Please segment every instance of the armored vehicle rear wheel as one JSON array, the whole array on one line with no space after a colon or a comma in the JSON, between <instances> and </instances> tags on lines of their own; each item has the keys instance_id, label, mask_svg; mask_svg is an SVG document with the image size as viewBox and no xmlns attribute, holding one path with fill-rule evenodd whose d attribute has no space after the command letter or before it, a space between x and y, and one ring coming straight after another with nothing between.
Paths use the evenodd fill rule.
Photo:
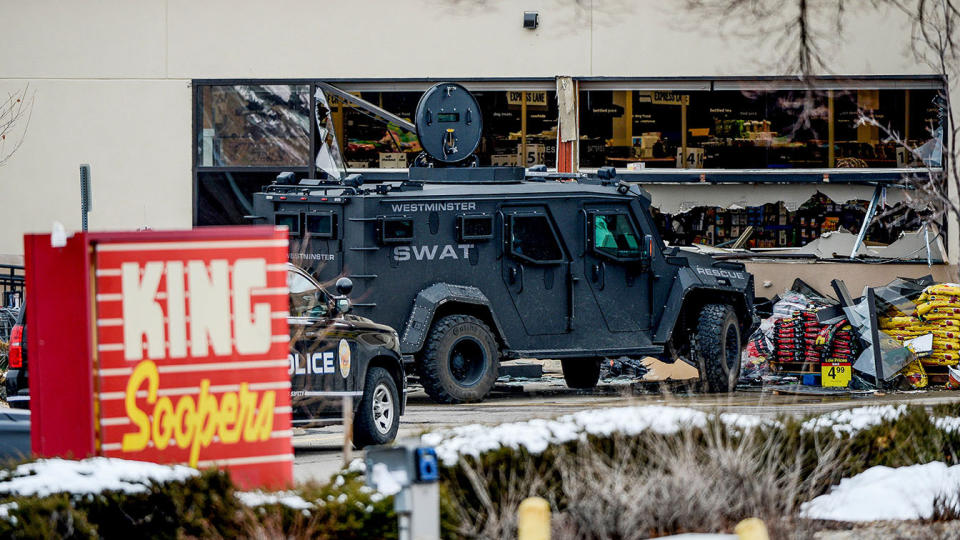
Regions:
<instances>
[{"instance_id":1,"label":"armored vehicle rear wheel","mask_svg":"<svg viewBox=\"0 0 960 540\"><path fill-rule=\"evenodd\" d=\"M418 374L425 391L433 400L443 403L458 403L482 400L491 389L498 375L499 352L496 339L490 329L480 319L465 315L449 315L435 322L430 332L423 352L417 363Z\"/></svg>"},{"instance_id":2,"label":"armored vehicle rear wheel","mask_svg":"<svg viewBox=\"0 0 960 540\"><path fill-rule=\"evenodd\" d=\"M597 359L572 358L570 359L562 359L561 364L564 377L566 383L569 388L586 389L595 387L599 379L600 372L601 360Z\"/></svg>"},{"instance_id":3,"label":"armored vehicle rear wheel","mask_svg":"<svg viewBox=\"0 0 960 540\"><path fill-rule=\"evenodd\" d=\"M358 448L370 445L381 445L386 444L394 440L399 426L399 409L400 399L395 381L386 369L379 367L371 367L368 372L366 377L363 396L357 410L354 420L354 444Z\"/></svg>"},{"instance_id":4,"label":"armored vehicle rear wheel","mask_svg":"<svg viewBox=\"0 0 960 540\"><path fill-rule=\"evenodd\" d=\"M712 393L733 391L739 375L741 346L741 339L737 316L732 306L724 304L708 304L702 309L698 321L696 333L694 337L693 349L699 368L701 384L705 391Z\"/></svg>"}]
</instances>

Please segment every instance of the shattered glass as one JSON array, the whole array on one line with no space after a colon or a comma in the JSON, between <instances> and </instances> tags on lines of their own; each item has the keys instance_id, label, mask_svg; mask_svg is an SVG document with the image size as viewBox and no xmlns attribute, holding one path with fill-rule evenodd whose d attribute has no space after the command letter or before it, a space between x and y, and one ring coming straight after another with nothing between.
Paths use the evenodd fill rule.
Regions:
<instances>
[{"instance_id":1,"label":"shattered glass","mask_svg":"<svg viewBox=\"0 0 960 540\"><path fill-rule=\"evenodd\" d=\"M316 120L318 132L318 141L317 154L315 158L315 165L318 171L325 172L331 179L342 180L346 175L346 171L335 132L329 103L323 91L318 87L314 95L316 114Z\"/></svg>"},{"instance_id":2,"label":"shattered glass","mask_svg":"<svg viewBox=\"0 0 960 540\"><path fill-rule=\"evenodd\" d=\"M309 85L225 85L202 87L198 103L202 116L198 137L200 166L308 166L309 152Z\"/></svg>"}]
</instances>

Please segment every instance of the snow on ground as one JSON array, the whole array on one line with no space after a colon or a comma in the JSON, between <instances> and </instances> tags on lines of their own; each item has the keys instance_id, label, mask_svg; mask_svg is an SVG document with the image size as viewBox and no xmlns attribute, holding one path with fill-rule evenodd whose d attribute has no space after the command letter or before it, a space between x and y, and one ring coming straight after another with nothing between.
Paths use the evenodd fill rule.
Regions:
<instances>
[{"instance_id":1,"label":"snow on ground","mask_svg":"<svg viewBox=\"0 0 960 540\"><path fill-rule=\"evenodd\" d=\"M960 465L949 467L940 461L925 464L896 468L875 466L852 478L844 479L828 493L801 505L801 516L813 519L859 522L887 520L907 520L927 518L932 515L934 498L941 493L953 498L954 504L960 504L957 497L960 492Z\"/></svg>"},{"instance_id":2,"label":"snow on ground","mask_svg":"<svg viewBox=\"0 0 960 540\"><path fill-rule=\"evenodd\" d=\"M801 426L804 431L816 431L827 428L831 428L835 435L840 436L845 433L849 435L882 423L895 420L906 412L906 405L885 405L883 406L871 406L833 411L805 422Z\"/></svg>"},{"instance_id":3,"label":"snow on ground","mask_svg":"<svg viewBox=\"0 0 960 540\"><path fill-rule=\"evenodd\" d=\"M238 492L236 494L237 498L245 505L249 507L254 507L273 504L281 504L293 509L303 510L313 508L313 504L306 501L296 493L292 492L281 492L267 493L260 491Z\"/></svg>"},{"instance_id":4,"label":"snow on ground","mask_svg":"<svg viewBox=\"0 0 960 540\"><path fill-rule=\"evenodd\" d=\"M424 434L421 439L424 444L434 446L442 463L447 466L455 465L460 455L476 456L503 447L514 449L522 448L533 454L542 453L550 444L560 444L584 438L588 435L607 436L614 434L635 435L647 430L666 435L676 433L680 430L705 426L711 415L694 409L663 406L635 406L629 407L584 410L552 420L541 419L490 426L475 424ZM741 429L751 429L771 422L758 417L727 413L719 416L726 425Z\"/></svg>"},{"instance_id":5,"label":"snow on ground","mask_svg":"<svg viewBox=\"0 0 960 540\"><path fill-rule=\"evenodd\" d=\"M116 491L130 494L146 492L150 483L160 483L185 480L200 473L196 469L179 465L172 466L113 458L95 457L78 461L59 459L42 459L18 466L12 473L0 471L0 493L24 496L36 495L42 497L55 493L88 494L98 494L104 491Z\"/></svg>"},{"instance_id":6,"label":"snow on ground","mask_svg":"<svg viewBox=\"0 0 960 540\"><path fill-rule=\"evenodd\" d=\"M435 447L439 458L445 466L455 465L460 455L477 456L500 448L523 449L533 454L542 453L550 444L560 444L584 438L588 435L609 436L614 433L635 435L647 430L662 434L672 434L684 429L704 427L712 414L693 409L664 406L635 406L617 408L591 409L560 417L554 420L540 419L495 425L471 424L424 434L421 438L423 444ZM804 422L801 428L806 431L830 430L839 437L844 434L851 435L884 422L896 420L906 412L906 404L863 407L833 411ZM777 421L756 416L722 412L719 416L720 421L736 435L763 426L780 426ZM937 427L945 431L960 430L960 418L932 418Z\"/></svg>"}]
</instances>

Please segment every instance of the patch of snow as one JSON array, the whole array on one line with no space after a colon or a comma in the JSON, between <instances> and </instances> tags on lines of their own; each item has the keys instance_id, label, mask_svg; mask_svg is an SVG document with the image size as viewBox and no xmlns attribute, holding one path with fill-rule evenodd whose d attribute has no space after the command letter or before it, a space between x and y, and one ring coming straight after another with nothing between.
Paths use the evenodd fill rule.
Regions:
<instances>
[{"instance_id":1,"label":"patch of snow","mask_svg":"<svg viewBox=\"0 0 960 540\"><path fill-rule=\"evenodd\" d=\"M939 417L931 419L936 427L941 430L948 433L953 433L960 432L960 417Z\"/></svg>"},{"instance_id":2,"label":"patch of snow","mask_svg":"<svg viewBox=\"0 0 960 540\"><path fill-rule=\"evenodd\" d=\"M97 494L107 491L123 492L129 494L147 492L149 484L183 481L200 473L195 469L180 465L173 466L114 458L94 457L78 461L57 458L40 460L20 465L0 481L0 492L23 496L47 496L54 493Z\"/></svg>"},{"instance_id":3,"label":"patch of snow","mask_svg":"<svg viewBox=\"0 0 960 540\"><path fill-rule=\"evenodd\" d=\"M12 500L11 502L0 504L0 519L3 519L15 524L16 524L16 517L9 515L9 511L18 509L18 503Z\"/></svg>"},{"instance_id":4,"label":"patch of snow","mask_svg":"<svg viewBox=\"0 0 960 540\"><path fill-rule=\"evenodd\" d=\"M871 406L833 411L804 422L801 427L803 431L818 431L829 427L837 437L845 433L851 435L884 422L895 420L906 412L906 405L895 406L890 405L878 406Z\"/></svg>"},{"instance_id":5,"label":"patch of snow","mask_svg":"<svg viewBox=\"0 0 960 540\"><path fill-rule=\"evenodd\" d=\"M500 448L523 449L532 454L542 453L550 444L561 444L582 439L589 435L608 437L613 434L634 435L647 431L665 435L673 434L683 429L705 427L711 415L694 409L663 406L635 406L629 407L584 410L552 420L539 419L491 426L476 424L467 425L425 434L420 438L423 444L435 447L439 459L446 466L454 466L461 455L477 456ZM777 422L745 415L729 413L720 415L720 420L725 424L742 431Z\"/></svg>"},{"instance_id":6,"label":"patch of snow","mask_svg":"<svg viewBox=\"0 0 960 540\"><path fill-rule=\"evenodd\" d=\"M348 466L347 471L351 472L366 473L366 465L363 459L357 458L352 460Z\"/></svg>"},{"instance_id":7,"label":"patch of snow","mask_svg":"<svg viewBox=\"0 0 960 540\"><path fill-rule=\"evenodd\" d=\"M306 501L296 493L287 491L270 493L259 491L254 491L242 492L238 491L236 494L237 498L245 505L251 508L261 506L275 504L281 504L293 509L307 510L313 508L314 505Z\"/></svg>"},{"instance_id":8,"label":"patch of snow","mask_svg":"<svg viewBox=\"0 0 960 540\"><path fill-rule=\"evenodd\" d=\"M808 518L840 521L861 522L888 520L910 520L928 518L932 515L934 498L939 495L946 495L954 498L954 504L960 504L956 498L960 490L960 465L948 466L940 461L925 464L896 468L875 466L851 478L844 479L828 493L801 505L801 516Z\"/></svg>"},{"instance_id":9,"label":"patch of snow","mask_svg":"<svg viewBox=\"0 0 960 540\"><path fill-rule=\"evenodd\" d=\"M783 427L782 423L772 419L762 418L757 416L734 413L721 413L720 418L721 422L736 433L739 434L743 432L761 427Z\"/></svg>"},{"instance_id":10,"label":"patch of snow","mask_svg":"<svg viewBox=\"0 0 960 540\"><path fill-rule=\"evenodd\" d=\"M371 479L378 492L387 496L391 496L399 492L402 488L403 484L406 480L404 471L399 471L391 472L385 463L378 463L373 466L371 474Z\"/></svg>"}]
</instances>

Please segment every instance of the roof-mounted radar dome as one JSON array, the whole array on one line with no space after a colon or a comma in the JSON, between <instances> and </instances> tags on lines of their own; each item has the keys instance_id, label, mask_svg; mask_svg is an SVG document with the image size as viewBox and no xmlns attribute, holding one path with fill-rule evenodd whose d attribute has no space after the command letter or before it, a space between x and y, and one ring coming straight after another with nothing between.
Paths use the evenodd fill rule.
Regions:
<instances>
[{"instance_id":1,"label":"roof-mounted radar dome","mask_svg":"<svg viewBox=\"0 0 960 540\"><path fill-rule=\"evenodd\" d=\"M439 83L428 89L419 100L415 114L415 122L418 139L425 152L433 159L439 162L449 164L458 163L472 156L480 141L482 130L482 118L478 103L472 94L463 86L453 83Z\"/></svg>"}]
</instances>

